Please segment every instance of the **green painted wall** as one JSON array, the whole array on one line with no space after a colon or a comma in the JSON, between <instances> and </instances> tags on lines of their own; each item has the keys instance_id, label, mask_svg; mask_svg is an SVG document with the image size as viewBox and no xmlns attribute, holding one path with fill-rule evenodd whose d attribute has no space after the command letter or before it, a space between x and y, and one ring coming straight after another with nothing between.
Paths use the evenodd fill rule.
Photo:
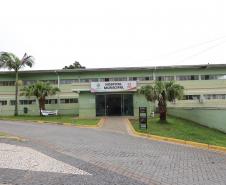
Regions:
<instances>
[{"instance_id":1,"label":"green painted wall","mask_svg":"<svg viewBox=\"0 0 226 185\"><path fill-rule=\"evenodd\" d=\"M0 106L0 115L8 115L6 116L14 115L14 106ZM39 114L38 105L29 105L29 106L28 110L28 114L31 115L37 115ZM18 108L19 115L24 115L24 107L28 107L28 106L24 105L19 105Z\"/></svg>"},{"instance_id":2,"label":"green painted wall","mask_svg":"<svg viewBox=\"0 0 226 185\"><path fill-rule=\"evenodd\" d=\"M133 97L134 105L134 116L137 117L139 116L139 107L147 107L147 110L149 116L150 114L153 110L152 105L151 103L147 101L144 95L142 95L135 93Z\"/></svg>"},{"instance_id":3,"label":"green painted wall","mask_svg":"<svg viewBox=\"0 0 226 185\"><path fill-rule=\"evenodd\" d=\"M79 95L79 117L84 118L92 118L96 117L96 113L95 100L95 94L90 93L86 92L81 92Z\"/></svg>"},{"instance_id":4,"label":"green painted wall","mask_svg":"<svg viewBox=\"0 0 226 185\"><path fill-rule=\"evenodd\" d=\"M178 117L194 121L208 127L216 129L226 133L226 108L185 108L182 107L178 108L168 108L168 114Z\"/></svg>"},{"instance_id":5,"label":"green painted wall","mask_svg":"<svg viewBox=\"0 0 226 185\"><path fill-rule=\"evenodd\" d=\"M155 76L180 75L192 75L215 74L225 74L226 68L224 67L212 68L199 68L195 69L183 68L177 69L179 68L167 67L169 68L162 69L158 68L157 70L153 69L146 69L138 70L134 69L124 70L113 70L111 71L103 69L99 71L59 71L57 72L53 70L51 71L38 71L20 72L19 77L20 80L51 80L64 79L94 78L128 77L137 77L152 76L155 72ZM91 117L95 116L95 95L90 93L82 93L78 94L73 92L73 89L82 89L88 91L90 90L90 83L76 83L74 84L60 84L59 87L61 91L57 96L58 99L63 98L79 98L79 103L71 104L62 104L46 105L46 108L50 110L58 109L60 114L71 114L83 116L84 115ZM179 83L185 87L185 94L198 94L200 95L208 93L211 94L226 94L226 80L191 80L187 81L180 81L176 82ZM13 115L14 106L9 105L9 101L15 99L14 95L15 93L15 87L0 86L0 100L8 100L8 106L0 106L0 115ZM134 115L138 117L138 110L139 106L147 106L149 113L153 111L153 104L146 101L144 96L134 93ZM38 105L19 105L19 113L22 114L23 112L23 107L28 107L28 114L38 114ZM12 72L0 72L0 81L15 81L15 74ZM201 104L197 102L187 101L179 101L178 106L180 105L182 107L189 102L191 105L188 106L209 106L206 102L201 105ZM154 81L138 81L138 88L144 85L153 84ZM226 107L226 101L219 100L222 107ZM220 104L214 101L216 100L210 100L214 103L210 105L212 106ZM20 99L24 99L22 96Z\"/></svg>"},{"instance_id":6,"label":"green painted wall","mask_svg":"<svg viewBox=\"0 0 226 185\"><path fill-rule=\"evenodd\" d=\"M58 113L62 115L75 115L75 116L79 114L79 107L78 103L72 104L63 104L57 103L59 104L50 104L52 105L46 104L46 110L58 110ZM25 115L27 114L24 114L24 107L26 107L28 108L28 112L27 115L35 115L39 115L39 110L38 103L31 105L18 105L19 115ZM13 115L14 113L14 106L8 105L10 106L1 106L0 104L0 116L3 115Z\"/></svg>"},{"instance_id":7,"label":"green painted wall","mask_svg":"<svg viewBox=\"0 0 226 185\"><path fill-rule=\"evenodd\" d=\"M72 93L68 94L62 93L61 95L57 94L57 95L49 97L46 98L49 99L58 99L58 103L56 104L46 104L46 110L58 110L58 113L64 115L78 115L78 109L79 105L78 103L74 103L68 104L60 103L60 99L69 98L78 98L78 95L75 93L70 92ZM2 96L1 95L0 100L5 100L7 101L7 105L6 106L0 105L0 115L13 115L14 113L14 105L10 105L10 100L15 100L15 99L14 95L5 95L4 97ZM23 105L19 104L18 107L19 115L24 115L24 107L28 107L28 111L27 115L39 115L39 109L38 100L36 100L36 103L31 105ZM26 97L19 96L19 100L23 100L30 99ZM31 100L32 99L37 99L34 97L30 97ZM13 91L11 92L14 92L14 88Z\"/></svg>"}]
</instances>

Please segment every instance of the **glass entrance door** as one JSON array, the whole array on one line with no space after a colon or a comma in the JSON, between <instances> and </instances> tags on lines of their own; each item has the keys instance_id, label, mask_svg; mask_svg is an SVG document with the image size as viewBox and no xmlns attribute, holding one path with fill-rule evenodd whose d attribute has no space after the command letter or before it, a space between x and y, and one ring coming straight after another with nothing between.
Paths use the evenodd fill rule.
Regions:
<instances>
[{"instance_id":1,"label":"glass entrance door","mask_svg":"<svg viewBox=\"0 0 226 185\"><path fill-rule=\"evenodd\" d=\"M102 94L98 95L97 93L96 98L96 116L124 116L122 115L129 116L133 116L134 112L133 111L133 94Z\"/></svg>"},{"instance_id":2,"label":"glass entrance door","mask_svg":"<svg viewBox=\"0 0 226 185\"><path fill-rule=\"evenodd\" d=\"M106 95L106 109L107 109L106 111L108 116L121 116L122 114L122 95L120 94L108 94L110 95Z\"/></svg>"}]
</instances>

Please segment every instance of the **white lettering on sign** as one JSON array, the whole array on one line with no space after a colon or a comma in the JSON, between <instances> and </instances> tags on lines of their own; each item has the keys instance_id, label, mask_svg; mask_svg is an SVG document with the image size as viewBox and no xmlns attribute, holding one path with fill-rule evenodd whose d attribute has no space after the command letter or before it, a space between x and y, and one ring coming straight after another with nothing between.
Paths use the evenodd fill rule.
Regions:
<instances>
[{"instance_id":1,"label":"white lettering on sign","mask_svg":"<svg viewBox=\"0 0 226 185\"><path fill-rule=\"evenodd\" d=\"M123 81L121 82L91 82L91 92L95 93L96 92L112 92L129 91L136 91L137 89L137 85L136 81Z\"/></svg>"}]
</instances>

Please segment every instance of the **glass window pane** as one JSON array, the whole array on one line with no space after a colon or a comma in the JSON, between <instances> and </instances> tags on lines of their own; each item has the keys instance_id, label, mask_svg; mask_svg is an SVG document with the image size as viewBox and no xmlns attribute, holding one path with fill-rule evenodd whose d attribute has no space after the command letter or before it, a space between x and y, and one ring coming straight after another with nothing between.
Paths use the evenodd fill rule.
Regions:
<instances>
[{"instance_id":1,"label":"glass window pane","mask_svg":"<svg viewBox=\"0 0 226 185\"><path fill-rule=\"evenodd\" d=\"M96 116L104 116L106 112L106 108L105 95L96 95Z\"/></svg>"},{"instance_id":2,"label":"glass window pane","mask_svg":"<svg viewBox=\"0 0 226 185\"><path fill-rule=\"evenodd\" d=\"M123 94L123 115L129 116L133 116L134 112L133 114L133 95L131 94Z\"/></svg>"}]
</instances>

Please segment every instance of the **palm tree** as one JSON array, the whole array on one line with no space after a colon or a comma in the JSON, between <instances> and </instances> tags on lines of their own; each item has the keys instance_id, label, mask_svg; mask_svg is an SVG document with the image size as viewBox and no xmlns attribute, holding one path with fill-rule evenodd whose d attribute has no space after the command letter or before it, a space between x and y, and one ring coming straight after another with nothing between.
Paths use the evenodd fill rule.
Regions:
<instances>
[{"instance_id":1,"label":"palm tree","mask_svg":"<svg viewBox=\"0 0 226 185\"><path fill-rule=\"evenodd\" d=\"M55 95L56 93L60 91L60 89L56 87L51 86L49 83L41 81L38 81L37 83L27 86L26 86L22 89L21 90L21 95L29 97L31 96L35 96L38 100L39 104L40 117L41 115L41 110L45 110L45 101L47 96Z\"/></svg>"},{"instance_id":2,"label":"palm tree","mask_svg":"<svg viewBox=\"0 0 226 185\"><path fill-rule=\"evenodd\" d=\"M31 56L29 56L25 53L21 60L15 55L13 53L5 52L0 52L0 68L8 68L10 70L14 70L15 72L15 110L14 115L17 116L18 114L18 82L19 70L24 67L27 66L32 67L32 66L34 62L34 58Z\"/></svg>"},{"instance_id":3,"label":"palm tree","mask_svg":"<svg viewBox=\"0 0 226 185\"><path fill-rule=\"evenodd\" d=\"M166 120L167 106L167 101L174 102L175 102L176 99L180 99L183 97L184 91L184 87L180 85L175 83L174 81L166 82L164 83L160 81L156 81L154 85L152 86L150 85L142 86L140 90L139 91L140 94L144 94L147 100L150 101L155 102L157 99L158 103L158 106L160 115L160 119L161 121L165 121Z\"/></svg>"}]
</instances>

